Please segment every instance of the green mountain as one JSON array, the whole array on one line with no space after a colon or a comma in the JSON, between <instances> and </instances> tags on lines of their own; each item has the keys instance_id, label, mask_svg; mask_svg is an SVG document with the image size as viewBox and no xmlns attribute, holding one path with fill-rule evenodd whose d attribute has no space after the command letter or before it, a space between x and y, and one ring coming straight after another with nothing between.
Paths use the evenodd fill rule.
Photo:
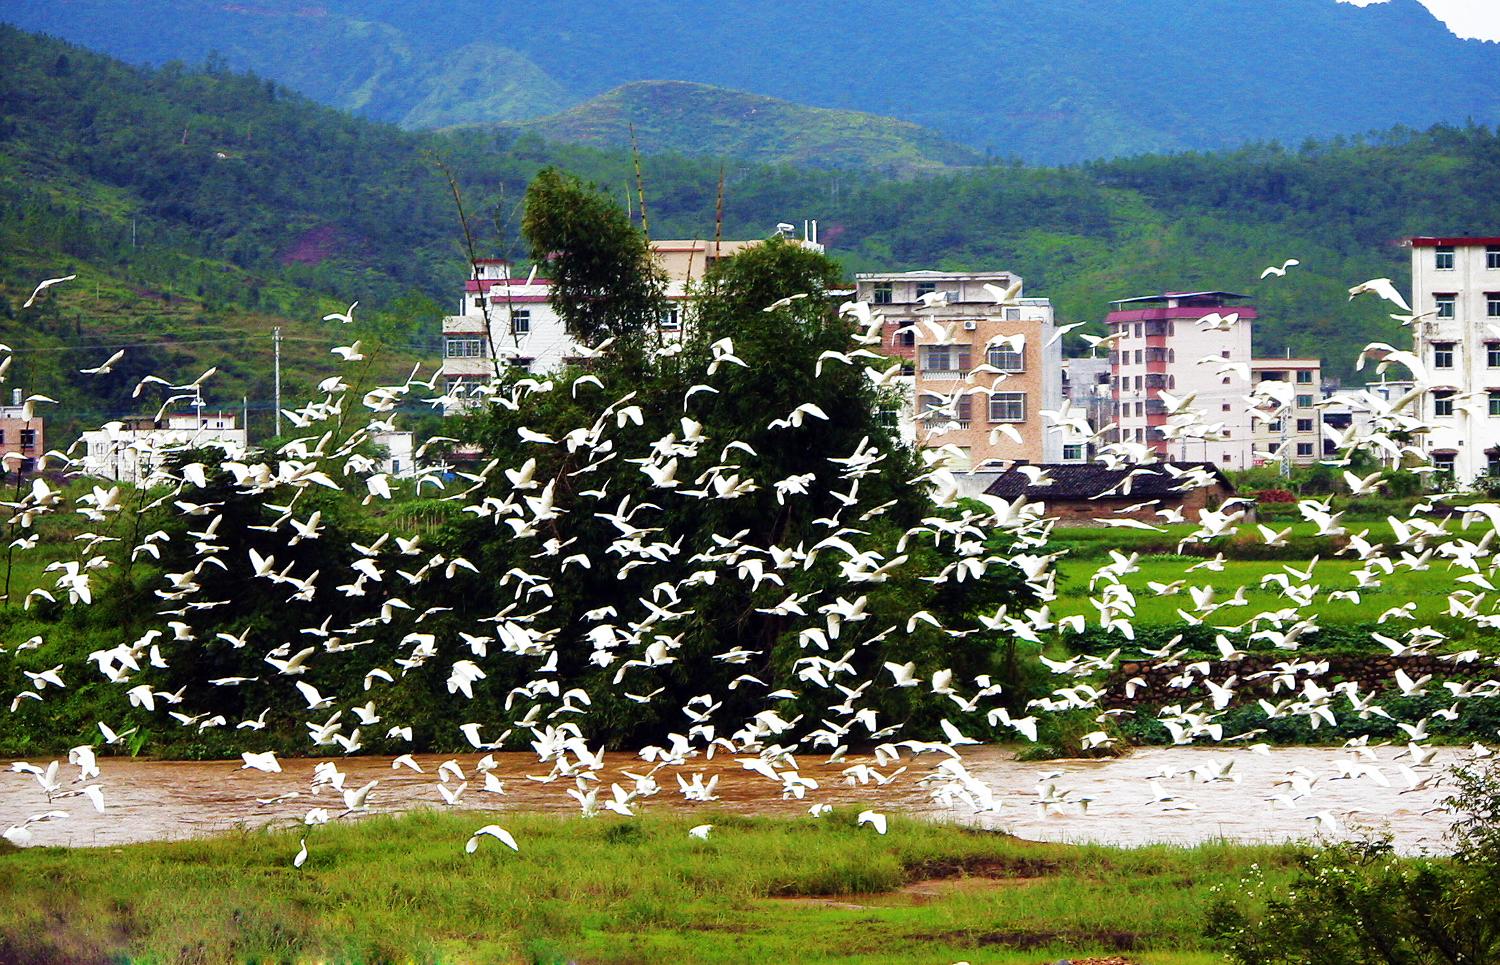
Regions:
<instances>
[{"instance_id":1,"label":"green mountain","mask_svg":"<svg viewBox=\"0 0 1500 965\"><path fill-rule=\"evenodd\" d=\"M901 118L985 153L1049 164L1151 152L1216 149L1270 140L1294 144L1304 139L1442 122L1500 123L1500 44L1458 39L1417 0L1397 0L1360 7L1332 0L935 0L915 7L904 0L825 0L815 5L778 0L527 0L412 3L407 0L152 0L7 0L0 19L53 34L137 63L216 62L268 77L333 106L412 128L539 118L634 81L673 79L756 93L804 105Z\"/></svg>"},{"instance_id":2,"label":"green mountain","mask_svg":"<svg viewBox=\"0 0 1500 965\"><path fill-rule=\"evenodd\" d=\"M860 112L808 107L769 97L682 81L642 81L621 86L562 112L532 120L511 122L508 126L552 140L608 148L629 148L632 124L638 146L647 154L675 153L732 159L752 164L784 164L816 168L856 168L898 176L981 162L980 153L950 142L912 123Z\"/></svg>"},{"instance_id":3,"label":"green mountain","mask_svg":"<svg viewBox=\"0 0 1500 965\"><path fill-rule=\"evenodd\" d=\"M269 328L280 324L289 337L300 386L309 388L335 338L380 337L434 363L435 324L465 273L461 226L439 160L459 184L481 253L514 254L520 198L529 179L544 165L560 165L613 190L635 179L628 153L552 143L516 130L412 133L322 107L265 80L219 71L137 68L54 40L0 27L9 65L0 83L0 340L18 349L10 383L59 397L89 417L123 415L131 386L78 378L76 370L107 357L106 344L143 344L127 358L180 373L230 355L219 405L231 406L243 394L269 421ZM1500 135L1471 125L1313 143L1296 150L1259 145L1228 152L1153 156L1057 169L994 164L902 181L854 171L730 163L725 168L725 232L728 237L764 236L778 222L818 218L829 250L849 269L1008 268L1026 277L1028 294L1052 297L1063 321L1100 321L1111 300L1165 289L1224 288L1249 292L1262 307L1257 349L1320 355L1334 374L1351 374L1352 360L1365 341L1402 337L1378 304L1346 299L1347 286L1372 277L1406 278L1405 252L1393 243L1408 234L1496 234L1500 221ZM644 157L644 182L656 237L706 236L713 231L720 161L671 155ZM78 269L81 277L28 310L20 307L35 280ZM360 324L333 332L320 316L358 299ZM1260 282L1260 269L1291 256L1304 262L1284 279Z\"/></svg>"}]
</instances>

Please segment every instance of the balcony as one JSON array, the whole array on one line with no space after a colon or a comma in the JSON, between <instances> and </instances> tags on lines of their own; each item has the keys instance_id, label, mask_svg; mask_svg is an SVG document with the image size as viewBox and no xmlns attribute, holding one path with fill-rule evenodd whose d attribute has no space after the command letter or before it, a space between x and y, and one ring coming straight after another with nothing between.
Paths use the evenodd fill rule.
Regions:
<instances>
[{"instance_id":1,"label":"balcony","mask_svg":"<svg viewBox=\"0 0 1500 965\"><path fill-rule=\"evenodd\" d=\"M970 370L966 368L930 368L924 367L919 370L922 379L934 381L954 381L963 379L967 376Z\"/></svg>"}]
</instances>

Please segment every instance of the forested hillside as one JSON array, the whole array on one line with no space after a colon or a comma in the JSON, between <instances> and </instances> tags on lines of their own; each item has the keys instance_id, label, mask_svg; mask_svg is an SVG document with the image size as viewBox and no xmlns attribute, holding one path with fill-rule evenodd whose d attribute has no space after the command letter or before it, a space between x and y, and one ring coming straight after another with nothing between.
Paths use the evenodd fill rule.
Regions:
<instances>
[{"instance_id":1,"label":"forested hillside","mask_svg":"<svg viewBox=\"0 0 1500 965\"><path fill-rule=\"evenodd\" d=\"M618 149L630 147L632 134L643 149L761 164L785 164L828 169L859 169L869 173L899 177L982 162L982 153L963 147L909 122L853 111L808 107L774 98L681 81L643 81L622 86L558 114L507 124L515 130L533 133L551 141Z\"/></svg>"},{"instance_id":2,"label":"forested hillside","mask_svg":"<svg viewBox=\"0 0 1500 965\"><path fill-rule=\"evenodd\" d=\"M230 68L254 70L330 105L413 129L534 118L555 113L626 83L653 80L694 81L814 106L866 112L916 123L982 152L1044 164L1159 151L1218 149L1264 139L1296 144L1304 138L1441 122L1500 122L1500 44L1459 40L1417 0L1394 0L1362 8L1331 0L937 0L914 6L904 0L825 0L815 5L778 0L510 0L501 6L484 0L427 4L398 0L264 0L230 4L209 0L10 0L0 8L0 19L52 33L137 63L200 62L216 51ZM753 121L741 121L748 139L760 129Z\"/></svg>"},{"instance_id":3,"label":"forested hillside","mask_svg":"<svg viewBox=\"0 0 1500 965\"><path fill-rule=\"evenodd\" d=\"M476 235L486 252L512 253L523 186L542 165L557 164L624 193L635 185L628 155L551 144L509 132L410 133L322 108L265 80L219 71L133 68L72 46L0 28L10 65L0 78L0 339L19 350L9 384L54 394L90 417L124 414L130 385L78 378L76 369L102 360L108 351L71 353L65 347L176 340L178 348L132 351L133 364L178 370L228 359L218 403L232 406L244 394L269 423L269 327L282 323L300 341L287 343L293 379L305 389L328 346L360 334L406 348L402 366L425 350L464 270L460 227L437 158L444 158L463 188ZM1405 255L1393 242L1409 233L1495 232L1500 223L1500 139L1491 129L1445 127L1287 149L1258 146L1228 153L1159 156L1057 169L1001 165L912 181L890 181L867 173L730 165L726 172L726 235L763 236L776 222L820 218L823 239L847 270L1007 267L1026 276L1028 294L1053 297L1063 321L1098 321L1112 299L1168 288L1222 287L1252 293L1264 308L1257 348L1320 355L1340 374L1366 340L1400 335L1378 306L1345 298L1347 285L1382 274L1405 283ZM658 155L642 162L654 237L712 233L719 162ZM83 277L25 312L20 307L36 278L78 269ZM332 331L321 315L359 299L357 332ZM1260 283L1260 268L1290 256L1304 261L1286 279Z\"/></svg>"}]
</instances>

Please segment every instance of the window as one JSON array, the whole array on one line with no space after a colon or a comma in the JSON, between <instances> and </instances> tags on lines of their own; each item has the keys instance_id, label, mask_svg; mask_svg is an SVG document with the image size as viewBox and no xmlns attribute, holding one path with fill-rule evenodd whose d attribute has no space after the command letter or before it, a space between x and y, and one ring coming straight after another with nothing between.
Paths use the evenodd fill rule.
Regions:
<instances>
[{"instance_id":1,"label":"window","mask_svg":"<svg viewBox=\"0 0 1500 965\"><path fill-rule=\"evenodd\" d=\"M989 418L991 422L1008 422L1013 423L1024 422L1026 418L1026 398L1025 393L997 393L990 396L989 409Z\"/></svg>"},{"instance_id":2,"label":"window","mask_svg":"<svg viewBox=\"0 0 1500 965\"><path fill-rule=\"evenodd\" d=\"M1450 342L1433 343L1433 364L1434 368L1450 369L1454 367L1454 343Z\"/></svg>"},{"instance_id":3,"label":"window","mask_svg":"<svg viewBox=\"0 0 1500 965\"><path fill-rule=\"evenodd\" d=\"M1453 416L1454 411L1453 392L1441 392L1439 393L1434 393L1434 416L1440 418Z\"/></svg>"},{"instance_id":4,"label":"window","mask_svg":"<svg viewBox=\"0 0 1500 965\"><path fill-rule=\"evenodd\" d=\"M445 379L445 391L448 396L463 397L471 394L483 384L484 380L477 376L455 376Z\"/></svg>"},{"instance_id":5,"label":"window","mask_svg":"<svg viewBox=\"0 0 1500 965\"><path fill-rule=\"evenodd\" d=\"M480 357L482 353L483 341L478 338L467 338L451 337L445 339L445 356L449 358L469 358Z\"/></svg>"},{"instance_id":6,"label":"window","mask_svg":"<svg viewBox=\"0 0 1500 965\"><path fill-rule=\"evenodd\" d=\"M931 282L924 282L916 284L916 296L919 301L923 296L932 294L936 292L936 284Z\"/></svg>"},{"instance_id":7,"label":"window","mask_svg":"<svg viewBox=\"0 0 1500 965\"><path fill-rule=\"evenodd\" d=\"M1283 425L1283 419L1276 419L1269 422L1267 428L1269 432L1276 433L1281 432Z\"/></svg>"},{"instance_id":8,"label":"window","mask_svg":"<svg viewBox=\"0 0 1500 965\"><path fill-rule=\"evenodd\" d=\"M475 296L473 300L473 307L477 309L483 309L484 305L484 301L483 296Z\"/></svg>"},{"instance_id":9,"label":"window","mask_svg":"<svg viewBox=\"0 0 1500 965\"><path fill-rule=\"evenodd\" d=\"M1144 417L1144 403L1139 401L1135 403L1135 417Z\"/></svg>"},{"instance_id":10,"label":"window","mask_svg":"<svg viewBox=\"0 0 1500 965\"><path fill-rule=\"evenodd\" d=\"M1304 394L1296 395L1296 406L1303 408L1308 408L1313 406L1313 395Z\"/></svg>"},{"instance_id":11,"label":"window","mask_svg":"<svg viewBox=\"0 0 1500 965\"><path fill-rule=\"evenodd\" d=\"M1437 246L1435 249L1435 266L1437 270L1453 270L1455 267L1455 252L1453 246Z\"/></svg>"},{"instance_id":12,"label":"window","mask_svg":"<svg viewBox=\"0 0 1500 965\"><path fill-rule=\"evenodd\" d=\"M1500 368L1500 343L1494 342L1486 343L1486 348L1487 366L1491 368Z\"/></svg>"},{"instance_id":13,"label":"window","mask_svg":"<svg viewBox=\"0 0 1500 965\"><path fill-rule=\"evenodd\" d=\"M1296 443L1296 454L1300 457L1305 457L1312 456L1314 447L1312 443Z\"/></svg>"},{"instance_id":14,"label":"window","mask_svg":"<svg viewBox=\"0 0 1500 965\"><path fill-rule=\"evenodd\" d=\"M1134 363L1138 365L1143 363L1143 355L1142 350L1136 349L1134 352Z\"/></svg>"},{"instance_id":15,"label":"window","mask_svg":"<svg viewBox=\"0 0 1500 965\"><path fill-rule=\"evenodd\" d=\"M988 363L1002 372L1025 372L1024 351L1014 351L996 346L990 349L988 353Z\"/></svg>"},{"instance_id":16,"label":"window","mask_svg":"<svg viewBox=\"0 0 1500 965\"><path fill-rule=\"evenodd\" d=\"M1436 317L1440 319L1450 319L1455 317L1456 294L1448 293L1435 295Z\"/></svg>"},{"instance_id":17,"label":"window","mask_svg":"<svg viewBox=\"0 0 1500 965\"><path fill-rule=\"evenodd\" d=\"M1302 384L1311 384L1313 380L1313 371L1304 369L1296 372L1296 382Z\"/></svg>"},{"instance_id":18,"label":"window","mask_svg":"<svg viewBox=\"0 0 1500 965\"><path fill-rule=\"evenodd\" d=\"M511 332L516 335L529 334L531 322L531 311L527 309L514 309L511 314ZM667 310L675 315L676 309Z\"/></svg>"},{"instance_id":19,"label":"window","mask_svg":"<svg viewBox=\"0 0 1500 965\"><path fill-rule=\"evenodd\" d=\"M6 443L5 436L5 430L0 428L0 446L2 446Z\"/></svg>"},{"instance_id":20,"label":"window","mask_svg":"<svg viewBox=\"0 0 1500 965\"><path fill-rule=\"evenodd\" d=\"M36 444L36 430L24 428L20 430L20 445L23 450L33 448Z\"/></svg>"},{"instance_id":21,"label":"window","mask_svg":"<svg viewBox=\"0 0 1500 965\"><path fill-rule=\"evenodd\" d=\"M1221 404L1221 412L1228 412L1232 411L1232 405L1226 402Z\"/></svg>"},{"instance_id":22,"label":"window","mask_svg":"<svg viewBox=\"0 0 1500 965\"><path fill-rule=\"evenodd\" d=\"M877 412L877 418L878 424L886 428L894 429L898 427L899 423L899 411L894 408L880 408Z\"/></svg>"},{"instance_id":23,"label":"window","mask_svg":"<svg viewBox=\"0 0 1500 965\"><path fill-rule=\"evenodd\" d=\"M943 377L957 377L966 374L970 367L970 346L936 345L920 347L923 375Z\"/></svg>"},{"instance_id":24,"label":"window","mask_svg":"<svg viewBox=\"0 0 1500 965\"><path fill-rule=\"evenodd\" d=\"M1500 292L1487 292L1485 296L1486 298L1486 315L1490 318L1500 318Z\"/></svg>"},{"instance_id":25,"label":"window","mask_svg":"<svg viewBox=\"0 0 1500 965\"><path fill-rule=\"evenodd\" d=\"M1486 247L1486 268L1492 270L1500 270L1500 245L1491 245Z\"/></svg>"},{"instance_id":26,"label":"window","mask_svg":"<svg viewBox=\"0 0 1500 965\"><path fill-rule=\"evenodd\" d=\"M1072 443L1063 445L1062 454L1063 461L1082 461L1084 458L1084 445L1081 443Z\"/></svg>"},{"instance_id":27,"label":"window","mask_svg":"<svg viewBox=\"0 0 1500 965\"><path fill-rule=\"evenodd\" d=\"M661 329L674 331L680 329L681 325L681 308L674 306L662 309L658 322ZM528 331L529 329L529 317L528 319Z\"/></svg>"},{"instance_id":28,"label":"window","mask_svg":"<svg viewBox=\"0 0 1500 965\"><path fill-rule=\"evenodd\" d=\"M957 421L960 428L967 428L971 415L972 400L968 395L954 401L945 403L943 396L924 392L918 399L918 415L925 424L940 426Z\"/></svg>"},{"instance_id":29,"label":"window","mask_svg":"<svg viewBox=\"0 0 1500 965\"><path fill-rule=\"evenodd\" d=\"M1021 318L1021 310L1018 308L1004 308L1004 320L1009 321L1019 321Z\"/></svg>"},{"instance_id":30,"label":"window","mask_svg":"<svg viewBox=\"0 0 1500 965\"><path fill-rule=\"evenodd\" d=\"M911 328L907 327L898 330L894 337L894 344L903 347L911 347L915 345L915 331Z\"/></svg>"},{"instance_id":31,"label":"window","mask_svg":"<svg viewBox=\"0 0 1500 965\"><path fill-rule=\"evenodd\" d=\"M1143 325L1140 323L1135 323L1133 327L1133 333L1134 337L1139 338L1143 336Z\"/></svg>"},{"instance_id":32,"label":"window","mask_svg":"<svg viewBox=\"0 0 1500 965\"><path fill-rule=\"evenodd\" d=\"M1500 452L1492 452L1487 453L1486 475L1490 477L1500 477Z\"/></svg>"},{"instance_id":33,"label":"window","mask_svg":"<svg viewBox=\"0 0 1500 965\"><path fill-rule=\"evenodd\" d=\"M1296 431L1300 433L1313 432L1314 420L1303 418L1296 419Z\"/></svg>"},{"instance_id":34,"label":"window","mask_svg":"<svg viewBox=\"0 0 1500 965\"><path fill-rule=\"evenodd\" d=\"M879 284L874 287L873 294L873 303L879 305L891 304L893 301L893 289L891 284Z\"/></svg>"},{"instance_id":35,"label":"window","mask_svg":"<svg viewBox=\"0 0 1500 965\"><path fill-rule=\"evenodd\" d=\"M1492 417L1500 417L1500 391L1491 390L1487 393L1488 405L1488 414Z\"/></svg>"},{"instance_id":36,"label":"window","mask_svg":"<svg viewBox=\"0 0 1500 965\"><path fill-rule=\"evenodd\" d=\"M1456 454L1451 452L1433 453L1433 464L1435 469L1440 473L1452 475L1454 471Z\"/></svg>"}]
</instances>

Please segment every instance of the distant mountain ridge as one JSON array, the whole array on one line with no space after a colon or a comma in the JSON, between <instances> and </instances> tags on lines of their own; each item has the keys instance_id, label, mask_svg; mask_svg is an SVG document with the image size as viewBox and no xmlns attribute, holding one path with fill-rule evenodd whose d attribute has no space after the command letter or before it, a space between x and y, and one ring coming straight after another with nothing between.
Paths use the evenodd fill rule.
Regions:
<instances>
[{"instance_id":1,"label":"distant mountain ridge","mask_svg":"<svg viewBox=\"0 0 1500 965\"><path fill-rule=\"evenodd\" d=\"M609 148L629 147L632 123L639 148L647 154L679 153L693 156L726 157L749 163L786 164L818 168L858 168L898 176L981 162L982 155L909 122L860 112L808 107L769 97L682 81L642 81L624 85L557 114L529 120L507 122L504 126L540 135L549 140Z\"/></svg>"},{"instance_id":2,"label":"distant mountain ridge","mask_svg":"<svg viewBox=\"0 0 1500 965\"><path fill-rule=\"evenodd\" d=\"M359 299L360 326L420 348L465 271L462 231L440 160L460 185L481 252L516 257L515 233L526 185L546 165L573 171L619 198L636 173L629 153L556 143L511 129L408 132L316 104L262 79L222 70L132 67L79 47L0 25L8 69L0 72L0 340L64 339L84 328L158 337L156 317L195 337L233 335L300 318L310 338L323 314ZM1349 300L1348 286L1372 277L1404 277L1403 235L1500 234L1500 132L1477 125L1446 125L1286 148L1263 144L1222 152L1152 156L1051 168L991 163L913 178L643 153L641 163L655 237L704 237L714 229L722 169L724 237L763 237L778 222L818 218L821 238L848 272L920 268L1012 270L1026 278L1028 293L1052 298L1061 321L1099 323L1112 299L1161 291L1217 288L1249 292L1258 306L1257 350L1322 356L1327 374L1356 378L1351 362L1365 343L1409 338L1375 299ZM14 383L79 393L73 412L129 401L82 398L100 383L79 381L51 350L21 357ZM36 279L73 272L82 280L45 303L64 312L41 320L18 309ZM266 380L264 352L246 354L239 377L252 396ZM1261 269L1292 256L1302 263L1284 278L1260 280Z\"/></svg>"},{"instance_id":3,"label":"distant mountain ridge","mask_svg":"<svg viewBox=\"0 0 1500 965\"><path fill-rule=\"evenodd\" d=\"M455 0L439 5L396 0L257 0L232 4L216 0L9 0L0 18L137 62L202 61L214 50L232 68L253 70L328 104L411 128L540 119L632 82L674 78L826 108L901 118L983 153L1049 163L1153 152L1218 149L1250 141L1282 141L1452 121L1500 122L1500 44L1458 39L1417 0L1396 0L1364 7L1326 0L931 0L917 7L900 0L836 0L794 5L784 0L636 0L606 5L593 0L509 0L500 13L486 0Z\"/></svg>"}]
</instances>

